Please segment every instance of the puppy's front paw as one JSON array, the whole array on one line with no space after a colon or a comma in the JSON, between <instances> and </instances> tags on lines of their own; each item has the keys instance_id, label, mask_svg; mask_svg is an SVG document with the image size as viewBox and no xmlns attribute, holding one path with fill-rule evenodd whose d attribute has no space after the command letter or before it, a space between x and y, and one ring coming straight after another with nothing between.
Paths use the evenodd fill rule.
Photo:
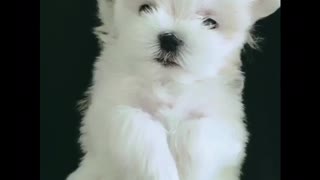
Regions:
<instances>
[{"instance_id":1,"label":"puppy's front paw","mask_svg":"<svg viewBox=\"0 0 320 180\"><path fill-rule=\"evenodd\" d=\"M117 137L116 141L113 140L112 148L114 149L113 158L119 159L121 165L125 160L125 164L132 164L133 168L128 171L124 179L141 180L179 180L178 171L174 160L168 146L166 132L164 128L160 122L154 120L151 115L143 111L143 110L132 107L124 106L120 106L113 110L113 118L108 129L109 137Z\"/></svg>"}]
</instances>

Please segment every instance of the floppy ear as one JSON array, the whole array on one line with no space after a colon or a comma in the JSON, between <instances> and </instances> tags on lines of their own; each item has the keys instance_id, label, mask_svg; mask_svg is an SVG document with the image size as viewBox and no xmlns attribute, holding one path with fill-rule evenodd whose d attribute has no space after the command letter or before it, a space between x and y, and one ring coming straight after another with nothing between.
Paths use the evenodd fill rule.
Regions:
<instances>
[{"instance_id":1,"label":"floppy ear","mask_svg":"<svg viewBox=\"0 0 320 180\"><path fill-rule=\"evenodd\" d=\"M111 30L113 25L113 11L114 1L116 0L97 0L98 12L98 16L101 21L102 25L98 27L97 26L96 31L100 31L104 33L110 33Z\"/></svg>"},{"instance_id":2,"label":"floppy ear","mask_svg":"<svg viewBox=\"0 0 320 180\"><path fill-rule=\"evenodd\" d=\"M280 0L252 0L251 5L252 12L253 18L253 22L255 22L272 14L277 10L280 8Z\"/></svg>"}]
</instances>

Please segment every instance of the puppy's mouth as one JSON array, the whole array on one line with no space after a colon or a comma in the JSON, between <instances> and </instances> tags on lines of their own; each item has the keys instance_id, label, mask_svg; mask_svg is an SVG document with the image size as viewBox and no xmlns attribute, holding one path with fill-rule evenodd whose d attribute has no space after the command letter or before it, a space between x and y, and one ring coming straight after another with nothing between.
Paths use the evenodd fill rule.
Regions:
<instances>
[{"instance_id":1,"label":"puppy's mouth","mask_svg":"<svg viewBox=\"0 0 320 180\"><path fill-rule=\"evenodd\" d=\"M165 67L178 67L180 66L178 62L177 61L176 57L168 57L160 56L156 58L155 59L155 60Z\"/></svg>"}]
</instances>

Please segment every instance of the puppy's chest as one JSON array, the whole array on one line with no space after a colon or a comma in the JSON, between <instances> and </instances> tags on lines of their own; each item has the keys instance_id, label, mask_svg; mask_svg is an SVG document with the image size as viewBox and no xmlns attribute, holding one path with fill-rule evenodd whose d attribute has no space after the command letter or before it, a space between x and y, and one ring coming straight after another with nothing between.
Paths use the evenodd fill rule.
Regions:
<instances>
[{"instance_id":1,"label":"puppy's chest","mask_svg":"<svg viewBox=\"0 0 320 180\"><path fill-rule=\"evenodd\" d=\"M178 125L182 121L201 118L204 114L201 109L199 98L194 93L192 88L188 86L169 82L170 83L156 83L152 85L146 94L141 94L144 98L141 108L152 116L156 120L162 123L167 130L171 131L175 129Z\"/></svg>"}]
</instances>

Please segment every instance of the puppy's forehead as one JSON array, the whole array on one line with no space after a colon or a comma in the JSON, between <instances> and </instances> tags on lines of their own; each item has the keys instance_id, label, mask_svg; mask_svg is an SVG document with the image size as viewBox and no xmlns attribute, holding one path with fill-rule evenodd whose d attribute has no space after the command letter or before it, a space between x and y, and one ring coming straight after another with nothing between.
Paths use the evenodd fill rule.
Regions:
<instances>
[{"instance_id":1,"label":"puppy's forehead","mask_svg":"<svg viewBox=\"0 0 320 180\"><path fill-rule=\"evenodd\" d=\"M213 14L229 11L233 11L234 9L241 8L238 6L242 6L247 5L250 0L152 0L157 4L161 4L166 6L166 8L176 15L190 15L190 13L195 13L203 15L215 15Z\"/></svg>"}]
</instances>

